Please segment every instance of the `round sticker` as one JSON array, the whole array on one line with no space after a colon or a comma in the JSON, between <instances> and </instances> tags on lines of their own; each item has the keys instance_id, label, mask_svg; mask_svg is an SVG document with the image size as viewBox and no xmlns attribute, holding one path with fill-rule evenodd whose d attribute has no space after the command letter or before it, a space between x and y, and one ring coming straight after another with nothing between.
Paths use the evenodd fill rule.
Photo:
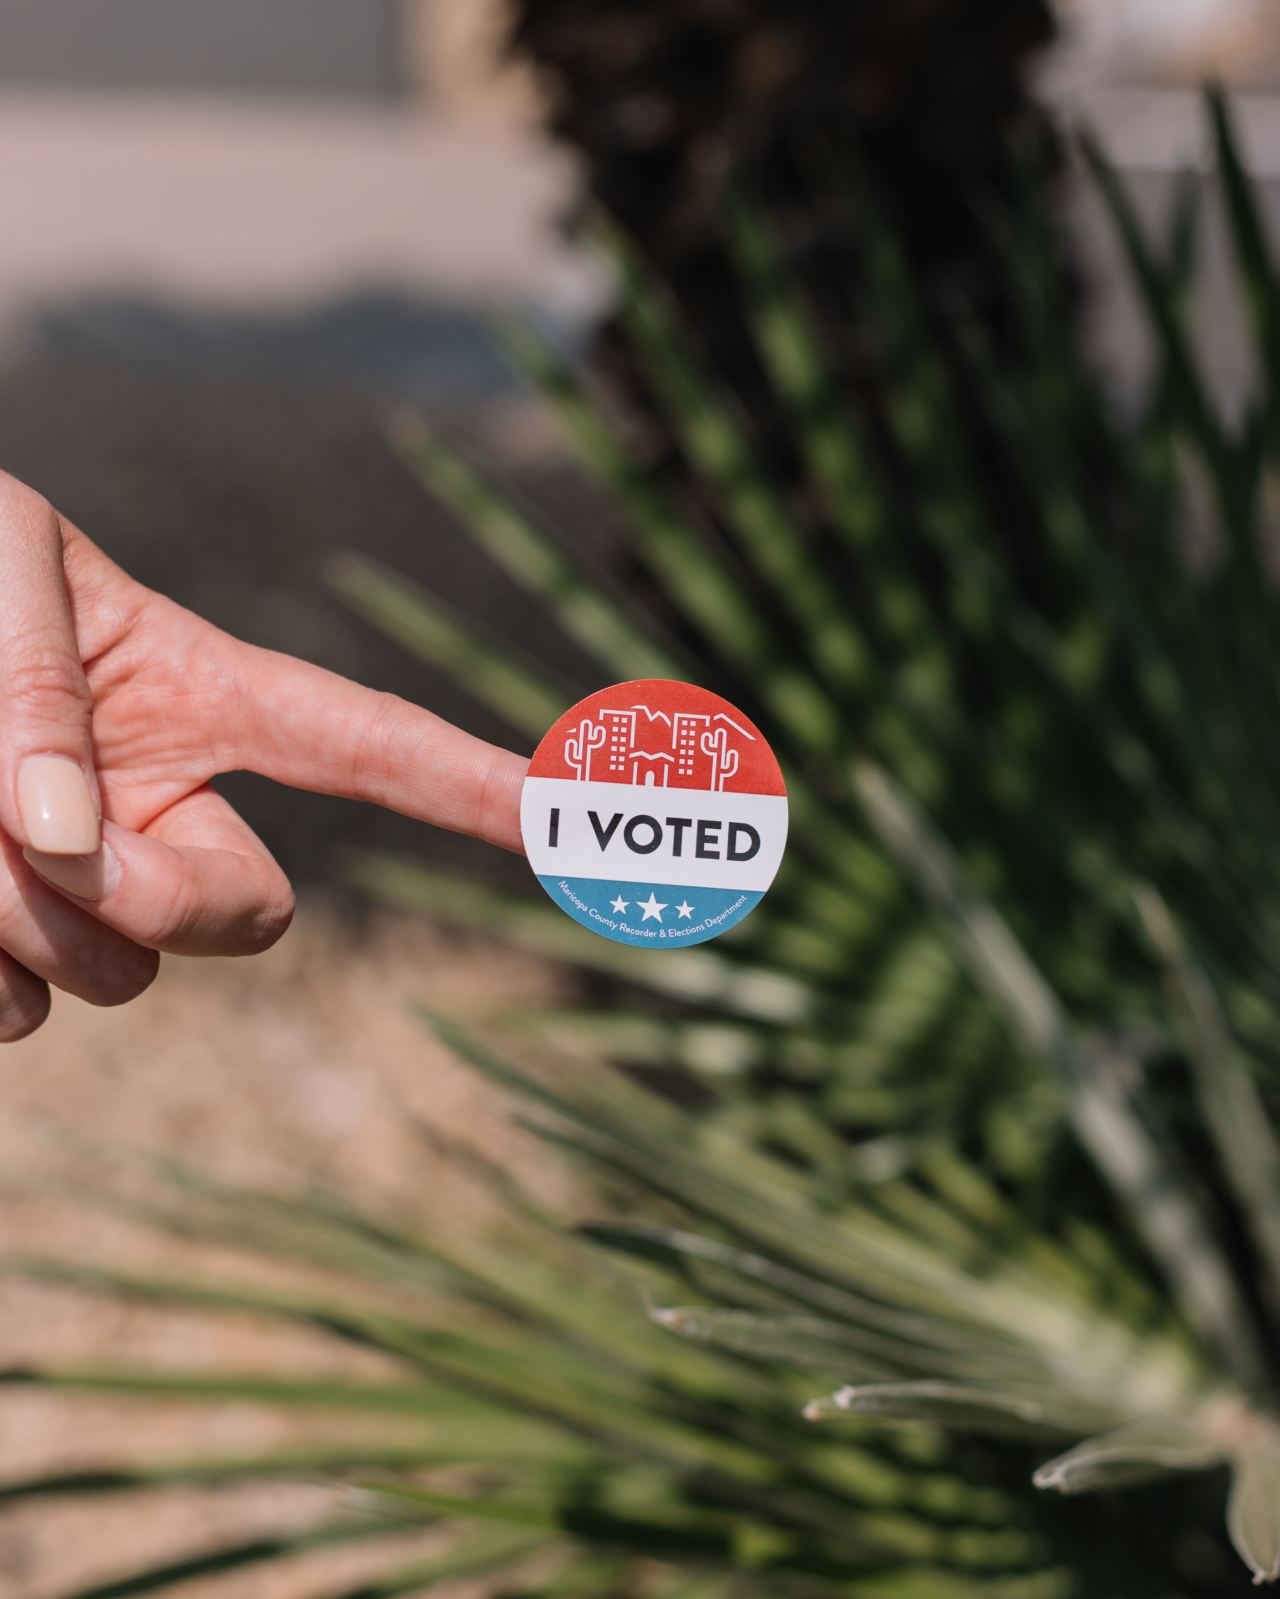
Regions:
<instances>
[{"instance_id":1,"label":"round sticker","mask_svg":"<svg viewBox=\"0 0 1280 1599\"><path fill-rule=\"evenodd\" d=\"M526 854L545 891L570 917L603 937L650 949L699 944L728 931L755 908L772 882L782 858L787 830L787 796L779 765L761 732L727 700L692 685L665 680L638 680L603 689L579 702L551 727L534 754L522 791L521 822Z\"/></svg>"}]
</instances>

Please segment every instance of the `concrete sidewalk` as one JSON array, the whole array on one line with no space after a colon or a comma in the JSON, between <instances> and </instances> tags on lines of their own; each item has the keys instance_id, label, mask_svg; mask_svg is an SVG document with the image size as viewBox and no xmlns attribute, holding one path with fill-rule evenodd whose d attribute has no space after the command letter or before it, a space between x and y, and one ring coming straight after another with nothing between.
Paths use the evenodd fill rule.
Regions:
<instances>
[{"instance_id":1,"label":"concrete sidewalk","mask_svg":"<svg viewBox=\"0 0 1280 1599\"><path fill-rule=\"evenodd\" d=\"M111 291L155 295L216 308L291 309L302 303L369 288L489 303L519 298L571 313L590 299L591 278L557 234L556 223L572 192L569 165L546 143L491 127L432 120L396 110L280 103L137 99L12 94L0 96L0 180L6 200L6 225L0 253L0 326L32 307Z\"/></svg>"}]
</instances>

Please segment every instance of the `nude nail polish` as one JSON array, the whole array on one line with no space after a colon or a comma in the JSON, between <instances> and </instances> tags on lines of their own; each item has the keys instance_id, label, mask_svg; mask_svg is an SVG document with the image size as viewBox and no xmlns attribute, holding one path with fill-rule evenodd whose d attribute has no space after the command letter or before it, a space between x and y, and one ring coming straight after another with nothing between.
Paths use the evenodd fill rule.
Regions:
<instances>
[{"instance_id":1,"label":"nude nail polish","mask_svg":"<svg viewBox=\"0 0 1280 1599\"><path fill-rule=\"evenodd\" d=\"M79 762L53 753L28 756L19 767L17 787L19 808L29 847L44 854L66 856L94 855L100 842L100 822L88 780Z\"/></svg>"},{"instance_id":2,"label":"nude nail polish","mask_svg":"<svg viewBox=\"0 0 1280 1599\"><path fill-rule=\"evenodd\" d=\"M118 877L118 868L116 858L105 841L96 853L76 856L41 853L28 848L23 850L23 857L39 876L54 887L79 899L95 901L105 898L111 891Z\"/></svg>"}]
</instances>

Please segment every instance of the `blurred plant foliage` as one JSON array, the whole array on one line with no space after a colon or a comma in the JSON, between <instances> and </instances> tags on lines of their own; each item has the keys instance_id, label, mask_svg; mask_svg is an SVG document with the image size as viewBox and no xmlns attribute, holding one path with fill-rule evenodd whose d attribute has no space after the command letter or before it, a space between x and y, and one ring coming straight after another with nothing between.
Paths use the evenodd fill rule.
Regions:
<instances>
[{"instance_id":1,"label":"blurred plant foliage","mask_svg":"<svg viewBox=\"0 0 1280 1599\"><path fill-rule=\"evenodd\" d=\"M1280 285L1221 100L1210 100L1221 191L1257 359L1255 392L1228 423L1200 377L1188 327L1200 186L1183 186L1166 231L1153 242L1101 154L1087 156L1126 257L1156 358L1146 401L1121 419L1073 342L1059 252L1035 194L990 223L1017 313L1015 340L995 359L979 321L957 308L949 331L969 377L958 387L865 181L848 180L874 274L877 351L892 428L872 433L829 376L801 283L779 271L770 221L746 204L725 213L765 368L788 417L800 479L779 481L660 287L616 240L625 324L712 517L643 469L577 378L523 331L512 342L629 524L631 550L682 620L670 633L455 453L406 423L401 442L433 491L599 667L595 683L566 684L394 575L353 557L338 576L352 602L535 739L576 694L606 679L672 674L723 690L769 730L787 768L794 813L789 865L764 908L714 948L638 956L583 933L530 889L524 899L390 858L363 863L367 886L460 925L491 929L589 973L583 1005L433 1023L591 1183L598 1220L574 1230L479 1149L450 1153L504 1201L504 1223L477 1239L441 1222L437 1191L409 1218L325 1193L235 1191L181 1169L155 1168L143 1188L107 1169L92 1196L154 1226L327 1275L325 1291L258 1287L209 1270L159 1280L80 1260L11 1260L10 1269L115 1295L313 1328L384 1357L382 1378L135 1369L13 1371L10 1384L273 1407L310 1416L322 1441L286 1453L137 1462L7 1485L9 1500L323 1474L352 1488L342 1515L130 1575L74 1599L157 1592L318 1547L449 1524L447 1542L324 1598L423 1593L466 1576L505 1596L824 1596L1215 1596L1280 1572L1280 1157L1277 1124L1280 727L1273 527L1280 399ZM1021 478L1019 524L989 504L972 449L998 450Z\"/></svg>"},{"instance_id":2,"label":"blurred plant foliage","mask_svg":"<svg viewBox=\"0 0 1280 1599\"><path fill-rule=\"evenodd\" d=\"M874 179L924 309L942 314L959 293L999 349L1010 320L1008 287L979 208L1008 199L1029 160L1046 188L1060 177L1061 149L1053 120L1030 90L1034 67L1056 34L1048 0L945 0L889 5L864 0L650 0L643 6L587 0L509 0L510 47L537 76L546 128L570 151L581 188L577 211L602 210L625 239L637 243L749 423L774 475L791 484L804 477L786 407L758 358L751 299L722 221L727 174L750 188L753 204L768 214L783 271L804 281L807 313L822 337L828 375L857 398L863 426L881 426L883 381L872 339L874 308L863 230L849 225L840 152L852 149ZM630 449L671 492L696 491L697 474L686 471L647 362L620 317L606 317L594 331L590 363L600 385L626 414ZM650 608L677 619L651 584L645 591ZM987 463L993 491L1004 477L999 459Z\"/></svg>"}]
</instances>

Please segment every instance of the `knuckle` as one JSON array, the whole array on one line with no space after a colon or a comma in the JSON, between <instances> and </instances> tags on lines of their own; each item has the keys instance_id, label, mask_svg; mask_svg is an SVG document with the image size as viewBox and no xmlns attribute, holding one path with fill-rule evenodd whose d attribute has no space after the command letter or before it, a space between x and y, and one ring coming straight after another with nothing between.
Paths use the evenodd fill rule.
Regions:
<instances>
[{"instance_id":1,"label":"knuckle","mask_svg":"<svg viewBox=\"0 0 1280 1599\"><path fill-rule=\"evenodd\" d=\"M78 997L99 1008L112 1008L129 1003L140 996L153 982L158 971L159 957L152 951L136 947L119 953L113 960L96 962L77 982L75 988Z\"/></svg>"},{"instance_id":2,"label":"knuckle","mask_svg":"<svg viewBox=\"0 0 1280 1599\"><path fill-rule=\"evenodd\" d=\"M20 650L19 658L4 670L4 697L9 711L35 713L42 717L82 719L89 710L89 693L80 661L65 649L45 644Z\"/></svg>"},{"instance_id":3,"label":"knuckle","mask_svg":"<svg viewBox=\"0 0 1280 1599\"><path fill-rule=\"evenodd\" d=\"M273 946L284 934L291 924L295 909L295 895L290 883L280 874L272 883L269 890L256 910L246 931L244 946L246 953L255 954L261 953Z\"/></svg>"},{"instance_id":4,"label":"knuckle","mask_svg":"<svg viewBox=\"0 0 1280 1599\"><path fill-rule=\"evenodd\" d=\"M365 723L363 733L355 743L352 753L348 787L375 804L382 804L391 791L396 731L404 715L407 703L400 697L387 691L378 694Z\"/></svg>"},{"instance_id":5,"label":"knuckle","mask_svg":"<svg viewBox=\"0 0 1280 1599\"><path fill-rule=\"evenodd\" d=\"M199 931L203 909L192 878L188 872L175 873L162 891L157 888L152 894L148 907L144 942L150 945L182 947Z\"/></svg>"},{"instance_id":6,"label":"knuckle","mask_svg":"<svg viewBox=\"0 0 1280 1599\"><path fill-rule=\"evenodd\" d=\"M35 1032L49 1017L51 1006L51 997L47 986L34 984L18 989L0 978L0 1043L16 1042Z\"/></svg>"}]
</instances>

